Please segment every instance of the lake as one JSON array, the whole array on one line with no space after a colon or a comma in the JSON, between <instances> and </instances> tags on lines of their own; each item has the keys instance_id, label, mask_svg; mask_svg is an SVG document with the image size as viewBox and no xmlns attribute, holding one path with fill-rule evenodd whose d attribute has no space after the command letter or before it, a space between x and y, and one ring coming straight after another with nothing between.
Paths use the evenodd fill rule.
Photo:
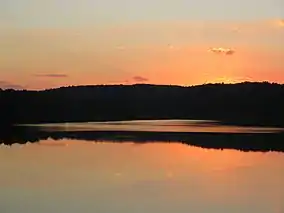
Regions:
<instances>
[{"instance_id":1,"label":"lake","mask_svg":"<svg viewBox=\"0 0 284 213\"><path fill-rule=\"evenodd\" d=\"M187 121L174 120L170 121L143 121L92 123L62 124L51 124L22 127L10 135L6 134L0 139L3 143L0 147L0 213L73 213L77 212L92 213L175 213L186 213L190 212L199 213L240 213L280 213L284 212L284 155L282 129L269 128L225 126L212 121Z\"/></svg>"}]
</instances>

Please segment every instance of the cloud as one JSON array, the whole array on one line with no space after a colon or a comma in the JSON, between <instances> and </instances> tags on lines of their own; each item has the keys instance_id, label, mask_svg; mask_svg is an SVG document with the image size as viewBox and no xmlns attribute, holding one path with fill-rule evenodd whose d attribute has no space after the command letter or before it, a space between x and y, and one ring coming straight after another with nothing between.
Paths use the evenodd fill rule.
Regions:
<instances>
[{"instance_id":1,"label":"cloud","mask_svg":"<svg viewBox=\"0 0 284 213\"><path fill-rule=\"evenodd\" d=\"M24 89L24 87L20 85L15 84L5 81L1 81L0 79L0 88L5 89L15 89L20 90Z\"/></svg>"},{"instance_id":2,"label":"cloud","mask_svg":"<svg viewBox=\"0 0 284 213\"><path fill-rule=\"evenodd\" d=\"M37 74L34 76L41 77L56 78L66 78L69 76L65 74Z\"/></svg>"},{"instance_id":3,"label":"cloud","mask_svg":"<svg viewBox=\"0 0 284 213\"><path fill-rule=\"evenodd\" d=\"M107 83L112 84L125 84L140 83L144 83L149 81L149 79L141 76L135 76L129 79L122 80L110 81Z\"/></svg>"},{"instance_id":4,"label":"cloud","mask_svg":"<svg viewBox=\"0 0 284 213\"><path fill-rule=\"evenodd\" d=\"M141 76L135 76L131 79L134 80L136 82L145 82L149 81L149 79Z\"/></svg>"},{"instance_id":5,"label":"cloud","mask_svg":"<svg viewBox=\"0 0 284 213\"><path fill-rule=\"evenodd\" d=\"M236 51L229 48L222 48L218 47L220 48L210 48L209 51L210 52L217 54L229 55L233 55L235 52Z\"/></svg>"}]
</instances>

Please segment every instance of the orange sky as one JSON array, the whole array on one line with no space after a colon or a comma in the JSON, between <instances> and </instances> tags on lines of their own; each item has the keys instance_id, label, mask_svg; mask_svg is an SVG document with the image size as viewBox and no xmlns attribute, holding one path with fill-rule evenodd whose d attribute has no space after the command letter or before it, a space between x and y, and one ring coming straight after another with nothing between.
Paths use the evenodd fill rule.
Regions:
<instances>
[{"instance_id":1,"label":"orange sky","mask_svg":"<svg viewBox=\"0 0 284 213\"><path fill-rule=\"evenodd\" d=\"M284 49L284 28L283 21L275 19L276 20L243 21L188 22L184 21L168 22L141 22L134 24L109 25L89 27L59 28L14 28L4 27L0 28L1 37L0 44L0 87L4 88L11 87L18 88L39 89L69 85L92 84L113 84L122 83L126 84L141 83L188 85L212 82L226 82L230 83L248 80L253 81L270 81L284 83L284 65L283 61ZM227 54L214 48L232 49L232 54Z\"/></svg>"}]
</instances>

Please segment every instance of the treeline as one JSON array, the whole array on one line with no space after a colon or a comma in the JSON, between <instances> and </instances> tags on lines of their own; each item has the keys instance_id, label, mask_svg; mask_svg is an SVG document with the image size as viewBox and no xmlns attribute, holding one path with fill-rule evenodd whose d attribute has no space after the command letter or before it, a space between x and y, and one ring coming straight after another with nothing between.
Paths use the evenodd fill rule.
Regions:
<instances>
[{"instance_id":1,"label":"treeline","mask_svg":"<svg viewBox=\"0 0 284 213\"><path fill-rule=\"evenodd\" d=\"M266 82L260 83L255 83L245 82L236 84L210 84L188 87L140 84L134 85L108 85L86 86L73 86L41 91L30 91L0 90L0 100L1 124L45 123L56 122L74 122L95 121L118 120L147 119L202 119L219 120L227 123L249 125L259 125L284 126L284 85Z\"/></svg>"}]
</instances>

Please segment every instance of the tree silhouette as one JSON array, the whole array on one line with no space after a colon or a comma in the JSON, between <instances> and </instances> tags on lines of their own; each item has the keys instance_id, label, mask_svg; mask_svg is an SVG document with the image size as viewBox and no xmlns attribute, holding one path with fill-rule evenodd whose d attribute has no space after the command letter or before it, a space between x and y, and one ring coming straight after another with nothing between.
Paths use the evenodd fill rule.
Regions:
<instances>
[{"instance_id":1,"label":"tree silhouette","mask_svg":"<svg viewBox=\"0 0 284 213\"><path fill-rule=\"evenodd\" d=\"M284 85L266 82L260 83L255 83L245 82L236 84L209 84L185 87L177 86L141 84L131 85L108 85L86 86L72 86L40 91L32 91L0 90L0 99L1 125L31 123L68 122L100 121L115 120L150 119L202 119L219 120L227 124L255 125L284 126Z\"/></svg>"}]
</instances>

